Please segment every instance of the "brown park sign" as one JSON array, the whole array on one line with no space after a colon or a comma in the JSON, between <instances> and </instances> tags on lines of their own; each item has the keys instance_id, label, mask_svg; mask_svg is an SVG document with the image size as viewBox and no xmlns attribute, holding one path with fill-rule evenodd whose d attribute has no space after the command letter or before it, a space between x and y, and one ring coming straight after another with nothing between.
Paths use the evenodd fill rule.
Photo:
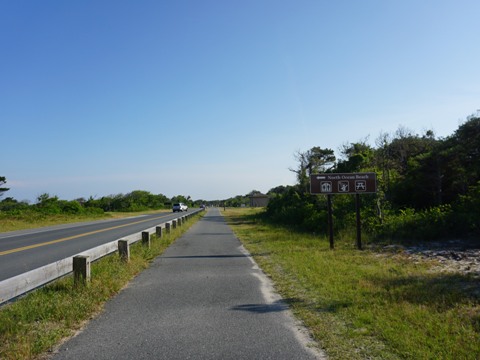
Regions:
<instances>
[{"instance_id":1,"label":"brown park sign","mask_svg":"<svg viewBox=\"0 0 480 360\"><path fill-rule=\"evenodd\" d=\"M322 194L326 195L333 194L357 194L376 193L376 173L333 173L315 174L310 176L310 190L311 194Z\"/></svg>"}]
</instances>

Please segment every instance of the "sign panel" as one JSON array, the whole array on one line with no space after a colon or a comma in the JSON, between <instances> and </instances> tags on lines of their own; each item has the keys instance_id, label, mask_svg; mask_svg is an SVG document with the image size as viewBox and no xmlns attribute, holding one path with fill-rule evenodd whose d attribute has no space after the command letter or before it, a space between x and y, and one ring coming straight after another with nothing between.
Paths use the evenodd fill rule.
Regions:
<instances>
[{"instance_id":1,"label":"sign panel","mask_svg":"<svg viewBox=\"0 0 480 360\"><path fill-rule=\"evenodd\" d=\"M315 174L310 176L310 194L322 194L326 195L331 194L355 194L376 193L376 173L333 173Z\"/></svg>"}]
</instances>

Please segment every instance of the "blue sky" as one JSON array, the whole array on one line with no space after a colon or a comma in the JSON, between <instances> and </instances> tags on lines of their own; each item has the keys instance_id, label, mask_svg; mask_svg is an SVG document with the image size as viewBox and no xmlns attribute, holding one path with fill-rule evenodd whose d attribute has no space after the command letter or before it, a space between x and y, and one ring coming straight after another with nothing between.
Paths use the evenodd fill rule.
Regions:
<instances>
[{"instance_id":1,"label":"blue sky","mask_svg":"<svg viewBox=\"0 0 480 360\"><path fill-rule=\"evenodd\" d=\"M480 109L480 20L480 2L463 0L450 1L404 0L325 1L319 0L159 1L14 1L0 0L0 120L2 139L0 176L5 176L11 190L3 195L34 202L38 195L46 192L64 199L125 193L135 190L145 190L170 196L189 195L194 199L221 199L247 193L253 189L265 192L275 186L295 183L294 174L287 169L296 166L293 154L317 146L338 150L342 144L368 138L372 145L381 132L393 132L401 125L419 133L432 128L439 137L451 135L466 117Z\"/></svg>"}]
</instances>

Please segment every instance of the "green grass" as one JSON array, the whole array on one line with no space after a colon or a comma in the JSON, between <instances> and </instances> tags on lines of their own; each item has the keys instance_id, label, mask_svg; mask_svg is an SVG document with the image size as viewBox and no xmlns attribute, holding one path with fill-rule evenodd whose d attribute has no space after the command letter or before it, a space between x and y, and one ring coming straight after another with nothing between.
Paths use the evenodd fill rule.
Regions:
<instances>
[{"instance_id":1,"label":"green grass","mask_svg":"<svg viewBox=\"0 0 480 360\"><path fill-rule=\"evenodd\" d=\"M0 359L4 360L19 359L33 359L51 350L63 339L72 335L84 325L84 323L100 312L105 302L116 294L136 275L144 269L148 267L150 262L159 255L177 238L183 234L194 221L199 218L200 214L187 221L187 223L158 239L152 237L150 250L139 242L131 246L131 258L129 263L122 262L117 254L110 255L92 264L91 269L91 282L86 286L74 286L72 276L66 277L38 290L31 293L15 302L6 305L0 308Z\"/></svg>"},{"instance_id":2,"label":"green grass","mask_svg":"<svg viewBox=\"0 0 480 360\"><path fill-rule=\"evenodd\" d=\"M29 211L27 210L15 215L0 212L0 232L14 231L62 224L89 221L112 219L133 216L137 216L142 214L146 214L166 212L170 212L172 210L167 210L140 212L108 212L100 214L84 213L86 214L48 214L37 211Z\"/></svg>"},{"instance_id":3,"label":"green grass","mask_svg":"<svg viewBox=\"0 0 480 360\"><path fill-rule=\"evenodd\" d=\"M336 240L336 250L330 250L328 239L298 233L266 224L255 214L259 210L245 209L229 209L225 214L234 231L262 268L273 280L278 291L289 303L295 315L304 322L313 336L331 359L480 359L480 301L474 290L479 288L479 280L468 276L434 272L431 262L414 263L409 259L398 254L394 256L370 250L359 251L354 248L355 238Z\"/></svg>"}]
</instances>

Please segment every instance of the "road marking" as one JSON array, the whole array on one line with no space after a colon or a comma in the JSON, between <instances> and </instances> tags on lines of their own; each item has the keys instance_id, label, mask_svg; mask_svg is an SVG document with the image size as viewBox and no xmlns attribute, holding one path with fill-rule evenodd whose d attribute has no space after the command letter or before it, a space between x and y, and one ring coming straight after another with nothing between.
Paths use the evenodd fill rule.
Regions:
<instances>
[{"instance_id":1,"label":"road marking","mask_svg":"<svg viewBox=\"0 0 480 360\"><path fill-rule=\"evenodd\" d=\"M93 231L81 234L63 238L45 242L31 245L13 249L8 250L0 252L0 256L31 249L49 245L62 242L71 240L86 236L116 229L145 222L152 220L159 219L163 217L156 218L143 220L127 224L121 225L116 226L104 229Z\"/></svg>"}]
</instances>

